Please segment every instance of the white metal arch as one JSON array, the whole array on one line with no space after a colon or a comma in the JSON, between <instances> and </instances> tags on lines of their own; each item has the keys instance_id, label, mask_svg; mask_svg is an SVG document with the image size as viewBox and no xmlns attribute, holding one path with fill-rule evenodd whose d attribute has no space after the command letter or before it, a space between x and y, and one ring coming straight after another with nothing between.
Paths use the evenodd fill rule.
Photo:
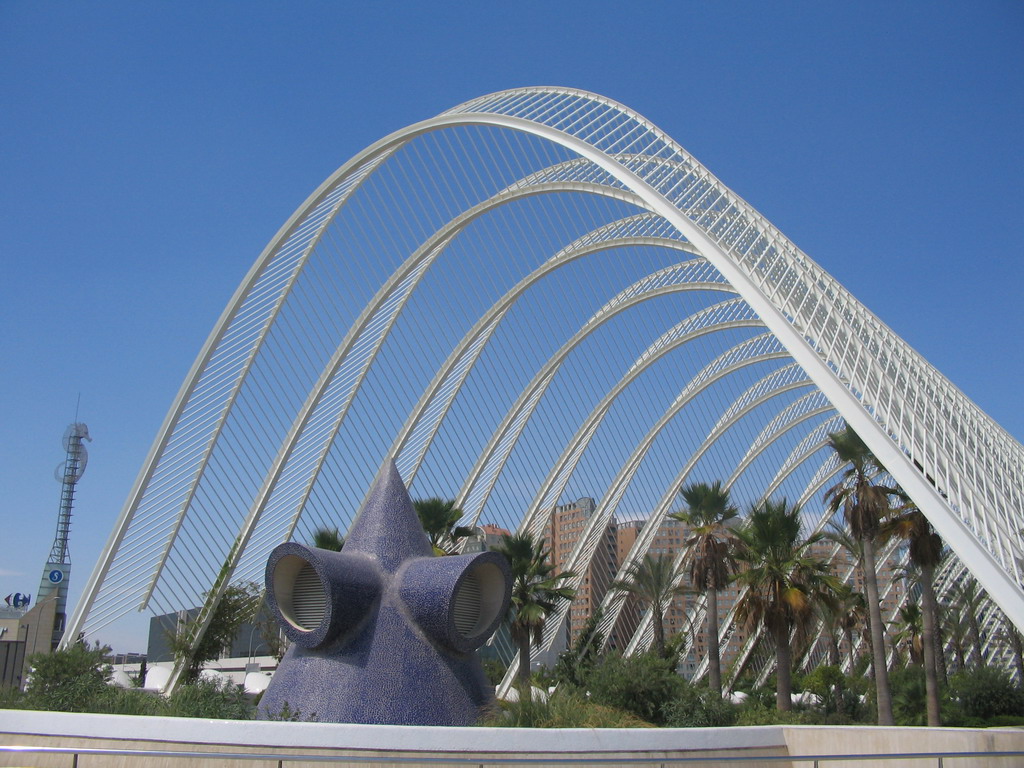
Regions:
<instances>
[{"instance_id":1,"label":"white metal arch","mask_svg":"<svg viewBox=\"0 0 1024 768\"><path fill-rule=\"evenodd\" d=\"M555 255L504 295L476 324L453 351L422 396L391 448L390 455L399 457L427 409L458 365L459 384L446 387L445 403L434 416L434 424L417 452L417 458L410 463L398 462L407 483L411 483L431 441L477 356L508 310L522 293L548 273L572 261L598 252L625 247L647 246L667 248L698 256L685 242L666 238L634 236L591 241L584 245L574 244ZM705 282L684 285L686 290L728 290L721 283ZM683 264L668 269L678 270Z\"/></svg>"},{"instance_id":2,"label":"white metal arch","mask_svg":"<svg viewBox=\"0 0 1024 768\"><path fill-rule=\"evenodd\" d=\"M648 450L661 432L691 401L719 380L746 367L786 357L785 353L764 351L763 343L771 335L762 335L741 342L700 371L682 391L623 464L571 553L565 568L578 574L565 584L578 587L598 545L605 525L615 513L619 502ZM682 335L673 328L657 340L597 406L567 446L523 520L523 529L538 535L545 521L541 514L541 495L559 496L582 453L611 404L637 375L665 354L698 336L723 330L728 327L742 327L734 321L715 325ZM604 615L600 628L607 642L609 633L605 626L614 627L625 598L623 594L609 591L604 597L601 608ZM552 647L569 607L569 602L562 602L545 624L541 649L548 652ZM506 692L513 682L518 665L518 659L513 659L499 688L500 693ZM749 405L748 410L791 388L787 386L763 395ZM643 533L616 577L620 579L627 564L643 554L635 555ZM549 492L556 478L560 478L557 491ZM761 327L755 320L747 327ZM649 525L644 528L655 530L657 526Z\"/></svg>"},{"instance_id":3,"label":"white metal arch","mask_svg":"<svg viewBox=\"0 0 1024 768\"><path fill-rule=\"evenodd\" d=\"M301 404L251 439L242 433L261 380L289 349L281 337L301 326L286 326L292 308L310 300L299 288L312 254L326 247L332 220L422 138L433 134L450 142L433 157L428 147L409 159L448 184L445 172L468 180L460 218L491 196L518 194L520 185L566 184L565 190L614 197L666 223L723 277L907 491L1014 624L1024 628L1024 598L1020 586L1024 516L1024 449L785 237L661 131L628 108L593 94L560 88L524 88L483 97L391 134L364 150L328 178L283 226L248 273L205 343L167 415L69 626L64 642L95 631L142 602L150 602L158 585L175 576L164 569L173 552L177 574L212 572L247 558L258 561L266 536L245 543L259 516L260 499L286 463L304 408ZM387 316L419 276L396 268L384 283L390 303L362 310L374 333L387 330ZM184 527L192 514L204 527L239 532L233 541L212 540L189 561L184 553L196 540L195 530ZM289 404L302 386L308 403L318 385L299 373L271 374L268 392L289 387ZM243 477L246 439L254 446L267 441L268 463ZM515 184L495 170L497 161L520 152L513 166L524 169ZM324 460L311 451L300 456L311 483ZM281 515L301 514L302 502L281 497ZM464 476L462 496L475 486L484 462ZM487 145L488 155L475 151L496 135L506 142ZM428 450L437 425L431 425L422 448ZM213 510L222 492L231 502ZM412 438L419 416L406 423ZM314 363L322 373L330 354ZM211 579L214 593L227 582ZM359 363L347 355L344 364L357 368Z\"/></svg>"},{"instance_id":4,"label":"white metal arch","mask_svg":"<svg viewBox=\"0 0 1024 768\"><path fill-rule=\"evenodd\" d=\"M658 338L594 408L565 448L537 492L523 519L522 528L538 535L545 522L544 516L554 501L561 497L566 485L576 466L615 400L645 370L665 354L690 341L708 333L730 329L763 327L756 319L739 317L734 319L718 320L706 326L701 325L720 314L722 308L736 304L731 300L709 308L688 318ZM675 401L676 412L724 373L701 382L701 386ZM610 486L612 498L619 494L619 474Z\"/></svg>"},{"instance_id":5,"label":"white metal arch","mask_svg":"<svg viewBox=\"0 0 1024 768\"><path fill-rule=\"evenodd\" d=\"M636 304L663 295L680 291L702 289L722 290L720 284L683 282L663 283L663 274L656 274L625 290L609 302L551 357L527 385L492 436L487 446L480 454L474 467L456 498L457 504L469 513L475 522L488 497L505 462L525 424L566 358L575 347L616 314ZM707 318L712 311L734 314L738 320L747 319L746 305L739 299L733 299L704 311L690 321L695 324L701 319ZM472 495L475 485L500 448L500 456L482 490ZM521 525L523 530L530 528L529 514ZM650 289L644 290L645 283L652 285Z\"/></svg>"},{"instance_id":6,"label":"white metal arch","mask_svg":"<svg viewBox=\"0 0 1024 768\"><path fill-rule=\"evenodd\" d=\"M612 197L642 208L641 198L616 188L587 182L566 181L546 182L532 184L518 184L475 206L454 219L422 244L385 282L348 331L308 395L305 404L296 416L289 431L246 516L234 546L225 560L221 578L208 593L195 624L196 642L205 630L229 581L245 552L249 540L309 420L343 363L374 323L372 343L364 352L359 371L344 405L336 414L333 428L322 441L324 448L308 477L307 490L312 487L329 447L368 371L403 307L430 266L445 250L451 241L472 222L499 206L537 195L571 192ZM178 663L168 685L173 687L185 667ZM304 506L305 497L296 509L296 518ZM386 320L380 324L380 313L384 313ZM206 454L213 450L212 442Z\"/></svg>"},{"instance_id":7,"label":"white metal arch","mask_svg":"<svg viewBox=\"0 0 1024 768\"><path fill-rule=\"evenodd\" d=\"M660 433L691 400L716 381L746 366L789 357L786 353L776 348L774 337L764 334L737 345L706 366L688 384L634 450L629 460L623 464L612 486L616 488L625 487L631 479L641 460ZM626 571L631 564L642 558L653 540L683 480L700 460L724 429L743 416L741 412L720 430L716 430L712 438L707 438L669 485L660 502L642 530L626 559L620 567L616 578L624 578ZM598 628L607 640L618 619L618 614L625 599L624 594L609 592L605 597L601 605L602 619ZM749 407L755 407L762 401L759 399Z\"/></svg>"},{"instance_id":8,"label":"white metal arch","mask_svg":"<svg viewBox=\"0 0 1024 768\"><path fill-rule=\"evenodd\" d=\"M807 401L807 395L783 409L770 426L755 439L739 464L724 484L725 489L731 487L746 468L787 432L806 422L833 411L830 406L808 410L793 407ZM676 486L676 492L683 485L702 455L707 452L728 429L748 413L775 397L808 384L804 382L783 384L772 390L765 391L724 422L717 425L685 468ZM627 654L647 649L652 637L650 624L653 616L648 612L643 617L626 650ZM675 556L673 569L676 574L675 586L682 580L686 552L680 551ZM645 540L642 550L635 545L626 562L635 562L646 555L654 536ZM694 612L686 618L691 625L701 620L705 603L703 595L693 606ZM733 629L734 614L730 613L720 627L720 638L727 640ZM616 621L623 602L621 597L613 596L611 604L616 612ZM684 656L692 646L693 637L688 637L682 649ZM706 671L706 659L697 670L698 677ZM795 470L797 465L792 465L786 473L787 477ZM666 492L665 500L671 505L671 499ZM665 506L664 515L668 512L669 506Z\"/></svg>"}]
</instances>

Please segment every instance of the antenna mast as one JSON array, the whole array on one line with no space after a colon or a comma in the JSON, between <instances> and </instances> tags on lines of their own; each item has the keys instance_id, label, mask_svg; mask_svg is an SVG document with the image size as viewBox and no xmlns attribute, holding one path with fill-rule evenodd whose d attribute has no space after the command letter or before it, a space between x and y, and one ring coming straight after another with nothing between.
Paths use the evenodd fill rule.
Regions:
<instances>
[{"instance_id":1,"label":"antenna mast","mask_svg":"<svg viewBox=\"0 0 1024 768\"><path fill-rule=\"evenodd\" d=\"M63 445L66 451L66 459L55 469L55 477L62 485L61 499L56 533L47 564L44 569L36 601L39 606L47 599L56 598L52 640L52 648L57 647L65 628L68 585L71 567L69 548L69 538L73 504L76 484L84 472L88 459L88 453L82 440L91 440L87 425L78 421L68 426L63 437Z\"/></svg>"}]
</instances>

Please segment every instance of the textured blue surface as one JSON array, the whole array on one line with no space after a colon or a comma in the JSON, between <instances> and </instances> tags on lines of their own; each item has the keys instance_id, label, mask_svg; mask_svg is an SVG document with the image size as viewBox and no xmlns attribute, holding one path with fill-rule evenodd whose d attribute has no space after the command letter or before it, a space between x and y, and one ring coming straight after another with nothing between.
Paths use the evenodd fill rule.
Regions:
<instances>
[{"instance_id":1,"label":"textured blue surface","mask_svg":"<svg viewBox=\"0 0 1024 768\"><path fill-rule=\"evenodd\" d=\"M327 596L326 616L317 629L305 632L284 621L280 621L286 635L293 643L298 643L307 648L319 648L330 645L332 638L338 638L355 630L367 617L381 595L382 580L374 560L366 555L353 552L337 552L319 549L292 542L275 547L268 560L266 575L268 605L272 611L280 617L275 590L271 587L274 570L280 560L289 555L299 556L311 564L324 585Z\"/></svg>"},{"instance_id":2,"label":"textured blue surface","mask_svg":"<svg viewBox=\"0 0 1024 768\"><path fill-rule=\"evenodd\" d=\"M282 545L271 554L267 575L268 601L281 620L272 584L273 565L283 556L294 553L310 562L327 587L328 609L320 627L305 633L282 621L293 642L260 702L259 717L270 720L286 709L306 720L379 724L472 725L494 695L474 650L492 633L507 607L510 581L504 559L492 553L454 557L434 557L405 487L392 461L381 470L367 501L349 532L343 553L329 553L294 543ZM453 628L451 600L467 570L482 562L492 562L500 568L506 582L502 606L495 620L475 637L463 637Z\"/></svg>"}]
</instances>

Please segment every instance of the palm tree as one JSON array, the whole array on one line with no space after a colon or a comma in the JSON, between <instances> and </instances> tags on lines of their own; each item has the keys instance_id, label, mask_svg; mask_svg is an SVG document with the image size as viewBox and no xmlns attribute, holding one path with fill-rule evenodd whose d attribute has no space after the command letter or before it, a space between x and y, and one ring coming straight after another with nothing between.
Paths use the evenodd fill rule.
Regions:
<instances>
[{"instance_id":1,"label":"palm tree","mask_svg":"<svg viewBox=\"0 0 1024 768\"><path fill-rule=\"evenodd\" d=\"M849 584L842 584L837 592L839 626L843 634L848 649L849 659L849 667L851 675L855 667L855 650L853 634L865 621L866 613L866 603L863 593L857 592Z\"/></svg>"},{"instance_id":2,"label":"palm tree","mask_svg":"<svg viewBox=\"0 0 1024 768\"><path fill-rule=\"evenodd\" d=\"M447 500L436 497L414 500L413 505L434 551L435 555L446 555L455 553L457 540L471 536L473 532L472 528L457 526L458 522L463 516L463 512L456 504L455 500Z\"/></svg>"},{"instance_id":3,"label":"palm tree","mask_svg":"<svg viewBox=\"0 0 1024 768\"><path fill-rule=\"evenodd\" d=\"M739 542L735 556L741 567L733 580L749 588L736 607L739 616L749 623L762 625L768 638L774 643L776 653L777 709L785 711L792 709L792 651L790 640L793 629L804 630L811 619L817 602L830 600L829 591L837 589L838 583L829 573L827 563L809 554L809 547L820 539L819 535L801 541L800 508L784 500L778 501L766 500L752 509L744 525L735 531Z\"/></svg>"},{"instance_id":4,"label":"palm tree","mask_svg":"<svg viewBox=\"0 0 1024 768\"><path fill-rule=\"evenodd\" d=\"M529 687L531 658L531 645L540 642L546 618L560 601L574 599L576 589L563 585L563 581L576 577L573 572L567 570L555 575L554 566L550 564L544 540L535 543L532 534L525 532L512 535L504 534L501 542L493 549L505 556L509 562L512 578L511 596L508 616L511 636L519 651L519 668L517 672L517 682L524 690Z\"/></svg>"},{"instance_id":5,"label":"palm tree","mask_svg":"<svg viewBox=\"0 0 1024 768\"><path fill-rule=\"evenodd\" d=\"M635 596L642 602L650 606L654 633L654 644L657 654L664 659L666 655L666 648L664 628L664 614L675 595L683 593L684 586L674 586L676 573L674 567L674 558L670 556L645 554L643 560L634 562L627 568L624 579L613 581L608 589L626 592Z\"/></svg>"},{"instance_id":6,"label":"palm tree","mask_svg":"<svg viewBox=\"0 0 1024 768\"><path fill-rule=\"evenodd\" d=\"M942 604L941 609L944 624L955 658L958 672L965 670L966 644L968 633L968 620L956 604Z\"/></svg>"},{"instance_id":7,"label":"palm tree","mask_svg":"<svg viewBox=\"0 0 1024 768\"><path fill-rule=\"evenodd\" d=\"M841 634L849 649L849 658L851 674L854 668L854 655L853 630L857 628L862 620L864 611L863 595L844 582L838 582L835 587L831 601L819 602L816 607L827 639L829 658L829 664L841 670L841 661L842 653L837 635ZM845 703L841 685L837 681L834 692L837 711L845 714Z\"/></svg>"},{"instance_id":8,"label":"palm tree","mask_svg":"<svg viewBox=\"0 0 1024 768\"><path fill-rule=\"evenodd\" d=\"M1003 637L1009 645L1013 654L1014 666L1018 675L1018 681L1024 681L1024 639L1021 634L1004 615L1004 622L1002 632Z\"/></svg>"},{"instance_id":9,"label":"palm tree","mask_svg":"<svg viewBox=\"0 0 1024 768\"><path fill-rule=\"evenodd\" d=\"M902 645L906 645L908 649L911 663L916 664L923 664L925 645L923 637L923 612L917 604L909 603L902 606L899 610L899 629L893 636L894 644L898 648Z\"/></svg>"},{"instance_id":10,"label":"palm tree","mask_svg":"<svg viewBox=\"0 0 1024 768\"><path fill-rule=\"evenodd\" d=\"M865 623L867 612L866 603L863 593L856 591L852 585L844 582L839 585L835 593L835 619L838 629L842 632L849 654L849 667L851 674L855 666L855 652L853 632ZM837 544L847 551L858 564L862 561L862 542L850 536L843 526L831 521L822 537Z\"/></svg>"},{"instance_id":11,"label":"palm tree","mask_svg":"<svg viewBox=\"0 0 1024 768\"><path fill-rule=\"evenodd\" d=\"M829 664L837 667L841 666L841 641L845 639L850 649L851 670L853 665L853 649L852 632L859 624L862 613L863 596L845 582L839 582L836 587L831 601L817 605L817 609L827 636L829 655ZM838 633L842 635L841 639L837 638Z\"/></svg>"},{"instance_id":12,"label":"palm tree","mask_svg":"<svg viewBox=\"0 0 1024 768\"><path fill-rule=\"evenodd\" d=\"M921 610L923 657L927 695L928 719L929 728L941 726L937 652L937 619L938 609L934 586L935 572L943 557L943 542L922 512L905 494L901 493L902 504L895 512L893 517L883 525L883 533L887 536L896 536L907 542L909 559L919 572L923 606Z\"/></svg>"},{"instance_id":13,"label":"palm tree","mask_svg":"<svg viewBox=\"0 0 1024 768\"><path fill-rule=\"evenodd\" d=\"M732 551L735 545L735 537L728 523L738 516L738 510L730 503L728 491L722 488L719 480L710 485L702 482L688 485L679 492L688 508L670 516L690 526L690 536L684 544L691 557L689 574L694 588L706 593L706 632L708 640L709 682L711 690L721 696L721 670L717 592L727 586L736 566Z\"/></svg>"},{"instance_id":14,"label":"palm tree","mask_svg":"<svg viewBox=\"0 0 1024 768\"><path fill-rule=\"evenodd\" d=\"M963 614L965 618L969 637L975 651L975 666L980 666L984 664L983 646L978 618L984 599L984 592L979 589L977 581L966 573L964 578L959 582L954 591L955 609Z\"/></svg>"},{"instance_id":15,"label":"palm tree","mask_svg":"<svg viewBox=\"0 0 1024 768\"><path fill-rule=\"evenodd\" d=\"M851 427L847 426L841 431L829 435L829 443L842 464L851 464L838 483L826 491L825 498L833 514L841 509L853 536L861 542L861 567L864 575L872 655L872 666L875 682L879 725L893 725L891 694L887 672L875 557L875 545L878 538L882 519L888 514L890 507L889 498L896 490L873 482L873 477L885 470Z\"/></svg>"},{"instance_id":16,"label":"palm tree","mask_svg":"<svg viewBox=\"0 0 1024 768\"><path fill-rule=\"evenodd\" d=\"M314 533L312 546L318 548L337 552L342 550L346 539L339 532L338 527L330 528L323 527L318 529Z\"/></svg>"}]
</instances>

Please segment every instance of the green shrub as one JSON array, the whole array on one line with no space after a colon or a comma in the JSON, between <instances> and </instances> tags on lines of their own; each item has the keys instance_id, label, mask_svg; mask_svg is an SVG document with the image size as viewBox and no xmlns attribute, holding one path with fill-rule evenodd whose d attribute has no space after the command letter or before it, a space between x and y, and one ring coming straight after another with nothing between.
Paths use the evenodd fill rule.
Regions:
<instances>
[{"instance_id":1,"label":"green shrub","mask_svg":"<svg viewBox=\"0 0 1024 768\"><path fill-rule=\"evenodd\" d=\"M16 687L0 687L0 709L23 709L27 708L27 704L24 694Z\"/></svg>"},{"instance_id":2,"label":"green shrub","mask_svg":"<svg viewBox=\"0 0 1024 768\"><path fill-rule=\"evenodd\" d=\"M12 688L0 690L0 710L5 708L129 715L195 717L215 719L252 719L255 712L254 705L245 695L241 686L203 682L180 686L169 699L138 688L123 689L109 684L112 668L103 660L109 649L98 645L90 647L80 643L50 654L36 654L29 658L30 678L24 693Z\"/></svg>"},{"instance_id":3,"label":"green shrub","mask_svg":"<svg viewBox=\"0 0 1024 768\"><path fill-rule=\"evenodd\" d=\"M229 683L219 684L217 682L200 680L193 684L178 687L167 700L168 710L166 714L170 716L218 719L248 720L253 718L255 711L254 705L245 695L242 686Z\"/></svg>"},{"instance_id":4,"label":"green shrub","mask_svg":"<svg viewBox=\"0 0 1024 768\"><path fill-rule=\"evenodd\" d=\"M590 671L585 682L592 701L612 708L630 712L643 721L661 725L665 723L665 707L682 693L686 683L675 671L671 662L652 653L648 653L627 657L608 655Z\"/></svg>"},{"instance_id":5,"label":"green shrub","mask_svg":"<svg viewBox=\"0 0 1024 768\"><path fill-rule=\"evenodd\" d=\"M502 662L499 658L491 658L483 660L483 667L486 675L491 685L497 687L501 682L507 670L507 665Z\"/></svg>"},{"instance_id":6,"label":"green shrub","mask_svg":"<svg viewBox=\"0 0 1024 768\"><path fill-rule=\"evenodd\" d=\"M603 616L603 611L599 607L587 620L572 646L559 655L553 673L555 684L568 684L577 688L583 688L587 678L600 658L604 636L597 628Z\"/></svg>"},{"instance_id":7,"label":"green shrub","mask_svg":"<svg viewBox=\"0 0 1024 768\"><path fill-rule=\"evenodd\" d=\"M1024 726L1024 716L1018 715L997 715L988 719L987 724L988 727L1017 727Z\"/></svg>"},{"instance_id":8,"label":"green shrub","mask_svg":"<svg viewBox=\"0 0 1024 768\"><path fill-rule=\"evenodd\" d=\"M785 712L772 708L763 706L758 703L744 705L739 709L736 724L740 726L779 725L797 725L818 724L821 719L817 714L811 711L791 711Z\"/></svg>"},{"instance_id":9,"label":"green shrub","mask_svg":"<svg viewBox=\"0 0 1024 768\"><path fill-rule=\"evenodd\" d=\"M721 727L735 725L738 714L737 707L706 687L686 683L676 697L663 707L664 725L668 727Z\"/></svg>"},{"instance_id":10,"label":"green shrub","mask_svg":"<svg viewBox=\"0 0 1024 768\"><path fill-rule=\"evenodd\" d=\"M927 701L925 676L923 667L916 665L911 665L890 670L889 676L894 720L896 725L905 726L927 726Z\"/></svg>"},{"instance_id":11,"label":"green shrub","mask_svg":"<svg viewBox=\"0 0 1024 768\"><path fill-rule=\"evenodd\" d=\"M96 704L103 709L90 710L110 714L150 716L162 716L167 715L167 704L166 699L156 693L144 691L137 688L125 689L109 686L105 695L98 699Z\"/></svg>"},{"instance_id":12,"label":"green shrub","mask_svg":"<svg viewBox=\"0 0 1024 768\"><path fill-rule=\"evenodd\" d=\"M829 724L844 724L854 722L864 717L866 710L853 687L850 679L846 677L838 666L821 665L803 677L804 690L814 693L821 701L820 710L825 722Z\"/></svg>"},{"instance_id":13,"label":"green shrub","mask_svg":"<svg viewBox=\"0 0 1024 768\"><path fill-rule=\"evenodd\" d=\"M997 668L985 666L957 673L950 680L950 694L958 703L966 718L977 718L983 720L1002 715L1017 716L1024 715L1024 692L1012 682L1005 672Z\"/></svg>"},{"instance_id":14,"label":"green shrub","mask_svg":"<svg viewBox=\"0 0 1024 768\"><path fill-rule=\"evenodd\" d=\"M28 660L30 671L24 699L27 709L73 712L89 712L102 711L102 700L109 695L108 682L112 674L112 668L104 659L111 649L97 644L91 647L82 643L75 643L68 648L50 653L33 654Z\"/></svg>"},{"instance_id":15,"label":"green shrub","mask_svg":"<svg viewBox=\"0 0 1024 768\"><path fill-rule=\"evenodd\" d=\"M318 722L318 715L314 712L304 714L300 709L293 709L286 700L282 707L278 712L270 713L266 713L266 719L272 721L295 722Z\"/></svg>"},{"instance_id":16,"label":"green shrub","mask_svg":"<svg viewBox=\"0 0 1024 768\"><path fill-rule=\"evenodd\" d=\"M748 698L741 706L748 707L759 706L765 709L773 709L776 705L776 694L773 681L770 685L756 686L751 680L746 685L734 687L734 691L745 693Z\"/></svg>"},{"instance_id":17,"label":"green shrub","mask_svg":"<svg viewBox=\"0 0 1024 768\"><path fill-rule=\"evenodd\" d=\"M595 703L579 692L564 688L559 688L545 700L526 700L511 702L499 702L481 722L481 726L500 727L555 728L607 728L654 727L630 713Z\"/></svg>"}]
</instances>

